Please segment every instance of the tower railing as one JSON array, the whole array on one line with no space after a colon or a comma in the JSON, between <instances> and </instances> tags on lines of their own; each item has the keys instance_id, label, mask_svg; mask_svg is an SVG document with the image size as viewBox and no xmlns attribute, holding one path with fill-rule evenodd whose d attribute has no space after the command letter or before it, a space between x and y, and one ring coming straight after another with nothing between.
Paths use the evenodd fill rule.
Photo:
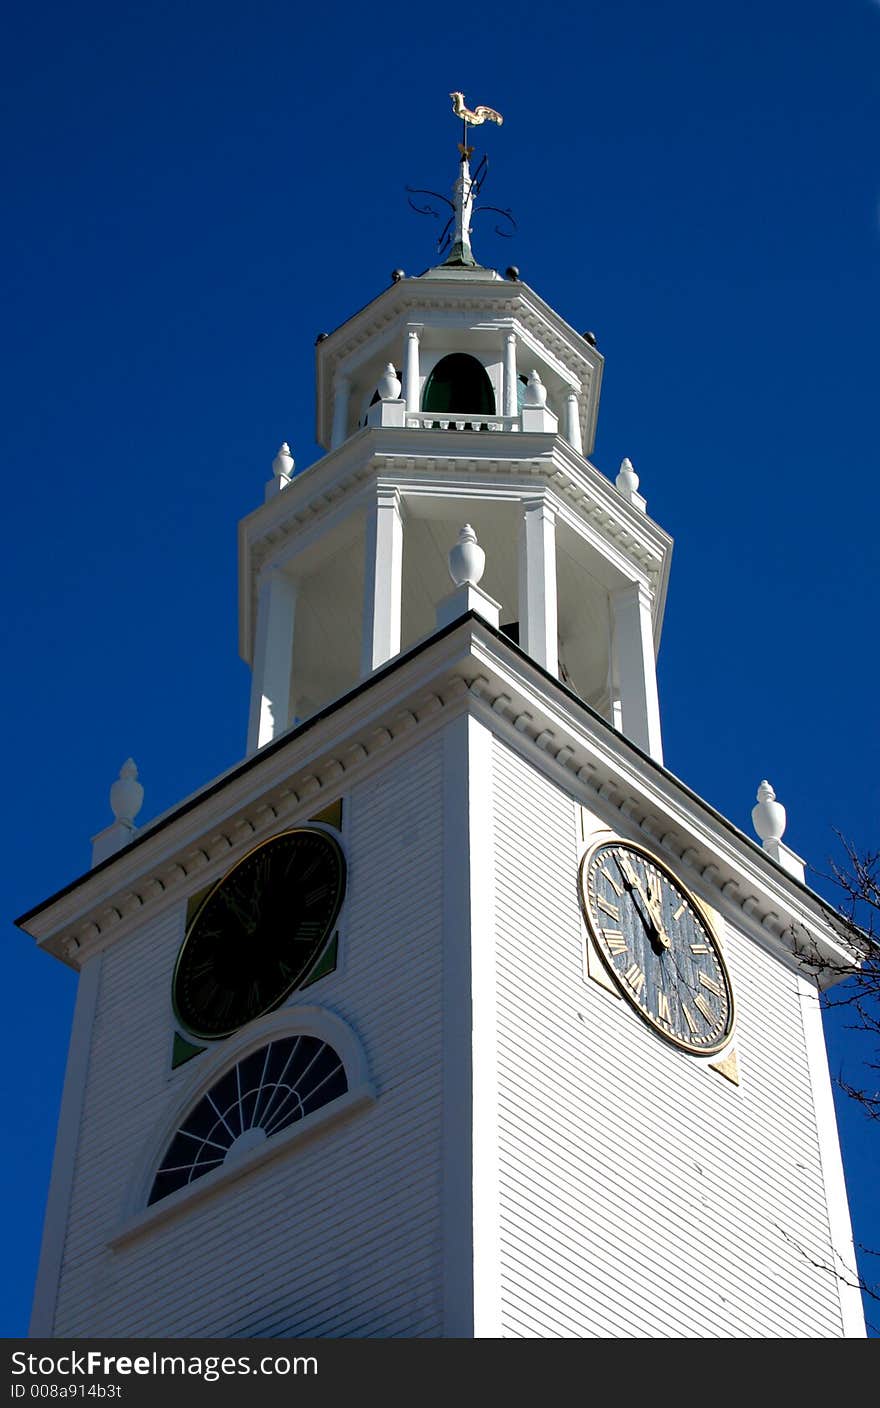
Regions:
<instances>
[{"instance_id":1,"label":"tower railing","mask_svg":"<svg viewBox=\"0 0 880 1408\"><path fill-rule=\"evenodd\" d=\"M518 431L520 427L520 415L510 416L487 414L442 413L429 411L424 412L407 412L406 417L406 428L472 431Z\"/></svg>"}]
</instances>

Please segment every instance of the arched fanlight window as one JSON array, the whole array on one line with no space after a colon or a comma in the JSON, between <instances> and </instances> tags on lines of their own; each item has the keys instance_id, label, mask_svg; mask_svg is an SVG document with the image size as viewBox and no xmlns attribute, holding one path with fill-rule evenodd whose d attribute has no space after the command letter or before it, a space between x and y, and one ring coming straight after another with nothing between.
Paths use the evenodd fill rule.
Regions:
<instances>
[{"instance_id":1,"label":"arched fanlight window","mask_svg":"<svg viewBox=\"0 0 880 1408\"><path fill-rule=\"evenodd\" d=\"M494 415L496 411L494 391L486 370L480 362L467 354L455 353L443 357L432 370L426 382L423 398L423 411L442 414Z\"/></svg>"},{"instance_id":2,"label":"arched fanlight window","mask_svg":"<svg viewBox=\"0 0 880 1408\"><path fill-rule=\"evenodd\" d=\"M317 1037L301 1034L274 1041L248 1055L221 1076L189 1112L171 1140L154 1179L148 1203L154 1203L251 1150L346 1093L349 1087L343 1063L335 1050Z\"/></svg>"}]
</instances>

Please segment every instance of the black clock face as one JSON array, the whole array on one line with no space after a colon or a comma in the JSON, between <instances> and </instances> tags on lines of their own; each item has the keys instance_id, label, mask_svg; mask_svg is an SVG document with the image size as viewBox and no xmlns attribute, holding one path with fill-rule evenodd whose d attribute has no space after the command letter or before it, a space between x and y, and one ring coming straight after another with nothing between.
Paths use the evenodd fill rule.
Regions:
<instances>
[{"instance_id":1,"label":"black clock face","mask_svg":"<svg viewBox=\"0 0 880 1408\"><path fill-rule=\"evenodd\" d=\"M345 880L345 859L335 839L326 832L305 828L285 832L251 850L210 892L189 927L177 961L173 981L173 1005L178 1018L193 1035L214 1040L229 1035L249 1021L274 1009L304 980L328 940L342 902Z\"/></svg>"},{"instance_id":2,"label":"black clock face","mask_svg":"<svg viewBox=\"0 0 880 1408\"><path fill-rule=\"evenodd\" d=\"M659 861L637 845L607 841L585 855L580 872L581 900L584 914L599 954L621 993L656 1032L675 1045L691 1053L709 1054L719 1051L729 1039L733 1027L734 1007L731 983L721 952L708 922L695 901Z\"/></svg>"}]
</instances>

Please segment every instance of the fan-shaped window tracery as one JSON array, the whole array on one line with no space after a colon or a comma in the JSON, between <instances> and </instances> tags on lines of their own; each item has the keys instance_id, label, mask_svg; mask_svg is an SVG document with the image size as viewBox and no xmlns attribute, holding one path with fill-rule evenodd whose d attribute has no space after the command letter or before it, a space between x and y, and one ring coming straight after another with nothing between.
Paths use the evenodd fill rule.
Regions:
<instances>
[{"instance_id":1,"label":"fan-shaped window tracery","mask_svg":"<svg viewBox=\"0 0 880 1408\"><path fill-rule=\"evenodd\" d=\"M276 1040L249 1054L224 1073L190 1110L170 1142L156 1174L148 1200L150 1205L243 1155L348 1091L348 1081L341 1058L331 1046L314 1036L299 1034Z\"/></svg>"}]
</instances>

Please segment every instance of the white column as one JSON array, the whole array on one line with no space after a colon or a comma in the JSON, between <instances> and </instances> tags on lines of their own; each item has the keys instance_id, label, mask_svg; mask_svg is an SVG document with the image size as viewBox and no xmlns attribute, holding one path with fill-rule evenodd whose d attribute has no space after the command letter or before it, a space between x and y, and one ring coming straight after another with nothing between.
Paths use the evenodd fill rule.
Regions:
<instances>
[{"instance_id":1,"label":"white column","mask_svg":"<svg viewBox=\"0 0 880 1408\"><path fill-rule=\"evenodd\" d=\"M247 746L248 755L254 752L287 729L289 719L294 620L296 600L296 582L277 567L269 567L260 573Z\"/></svg>"},{"instance_id":2,"label":"white column","mask_svg":"<svg viewBox=\"0 0 880 1408\"><path fill-rule=\"evenodd\" d=\"M571 445L579 454L583 454L583 447L579 411L579 399L577 394L574 390L567 392L565 411L565 437Z\"/></svg>"},{"instance_id":3,"label":"white column","mask_svg":"<svg viewBox=\"0 0 880 1408\"><path fill-rule=\"evenodd\" d=\"M502 415L507 416L516 416L518 412L517 401L517 377L516 336L514 332L506 332L505 337L503 383L503 406Z\"/></svg>"},{"instance_id":4,"label":"white column","mask_svg":"<svg viewBox=\"0 0 880 1408\"><path fill-rule=\"evenodd\" d=\"M660 764L663 760L650 596L641 583L632 583L613 594L615 671L619 684L622 715L622 733Z\"/></svg>"},{"instance_id":5,"label":"white column","mask_svg":"<svg viewBox=\"0 0 880 1408\"><path fill-rule=\"evenodd\" d=\"M557 579L556 564L555 515L541 498L525 504L521 526L519 572L519 616L521 648L551 674L558 675Z\"/></svg>"},{"instance_id":6,"label":"white column","mask_svg":"<svg viewBox=\"0 0 880 1408\"><path fill-rule=\"evenodd\" d=\"M400 652L403 549L403 524L399 494L396 488L379 487L376 499L367 512L365 552L365 596L364 600L361 675L365 677Z\"/></svg>"},{"instance_id":7,"label":"white column","mask_svg":"<svg viewBox=\"0 0 880 1408\"><path fill-rule=\"evenodd\" d=\"M420 354L419 333L422 325L407 326L407 333L404 362L403 391L407 413L417 413L420 408Z\"/></svg>"},{"instance_id":8,"label":"white column","mask_svg":"<svg viewBox=\"0 0 880 1408\"><path fill-rule=\"evenodd\" d=\"M331 436L331 449L335 449L344 443L347 437L350 388L350 382L348 377L338 373L334 380L334 397L333 420Z\"/></svg>"}]
</instances>

